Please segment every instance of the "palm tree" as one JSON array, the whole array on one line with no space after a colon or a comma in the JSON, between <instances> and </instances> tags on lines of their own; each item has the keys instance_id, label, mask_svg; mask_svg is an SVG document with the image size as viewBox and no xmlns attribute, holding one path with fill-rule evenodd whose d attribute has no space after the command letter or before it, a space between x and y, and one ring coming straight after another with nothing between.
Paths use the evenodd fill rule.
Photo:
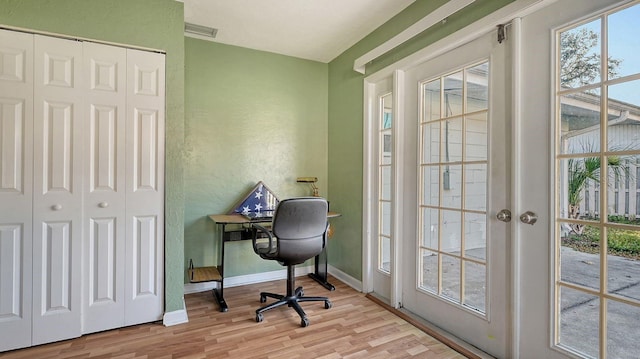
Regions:
<instances>
[{"instance_id":1,"label":"palm tree","mask_svg":"<svg viewBox=\"0 0 640 359\"><path fill-rule=\"evenodd\" d=\"M582 200L583 193L590 179L599 184L601 173L601 158L599 157L575 158L568 159L568 216L572 219L578 219L580 216L580 204ZM625 173L626 169L623 165L619 156L609 156L607 159L608 168L612 171L612 176L619 176ZM570 224L571 230L578 235L582 234L585 225L579 224Z\"/></svg>"}]
</instances>

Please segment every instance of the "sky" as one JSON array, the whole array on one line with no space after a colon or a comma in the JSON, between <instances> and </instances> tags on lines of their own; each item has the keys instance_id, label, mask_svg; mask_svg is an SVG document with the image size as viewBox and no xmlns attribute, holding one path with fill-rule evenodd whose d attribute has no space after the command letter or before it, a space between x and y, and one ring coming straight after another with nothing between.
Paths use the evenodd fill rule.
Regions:
<instances>
[{"instance_id":1,"label":"sky","mask_svg":"<svg viewBox=\"0 0 640 359\"><path fill-rule=\"evenodd\" d=\"M640 3L619 12L610 15L608 20L609 24L609 50L610 56L623 60L619 68L620 75L625 76L640 73ZM610 98L616 98L640 106L640 80L636 80L628 84L610 87Z\"/></svg>"},{"instance_id":2,"label":"sky","mask_svg":"<svg viewBox=\"0 0 640 359\"><path fill-rule=\"evenodd\" d=\"M608 46L609 56L613 58L623 60L618 69L618 77L626 76L640 73L640 3L612 14L608 18ZM609 98L617 99L640 107L640 79L627 83L609 87ZM600 33L600 21L597 20L584 26L588 28Z\"/></svg>"}]
</instances>

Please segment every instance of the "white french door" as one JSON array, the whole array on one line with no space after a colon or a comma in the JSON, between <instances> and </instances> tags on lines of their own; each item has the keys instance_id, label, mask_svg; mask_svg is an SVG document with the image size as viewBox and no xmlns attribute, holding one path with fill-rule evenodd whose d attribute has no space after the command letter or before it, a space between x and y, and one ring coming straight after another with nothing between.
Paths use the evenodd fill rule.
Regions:
<instances>
[{"instance_id":1,"label":"white french door","mask_svg":"<svg viewBox=\"0 0 640 359\"><path fill-rule=\"evenodd\" d=\"M516 169L520 184L520 211L528 210L541 214L535 226L519 225L518 264L517 352L521 358L636 358L640 349L637 329L640 322L640 292L636 289L640 280L640 262L632 250L640 241L637 218L640 199L637 174L640 154L640 97L640 58L637 54L640 8L639 1L597 0L562 0L522 19L522 93L520 126L516 139L520 144L522 156Z\"/></svg>"},{"instance_id":2,"label":"white french door","mask_svg":"<svg viewBox=\"0 0 640 359\"><path fill-rule=\"evenodd\" d=\"M509 236L510 224L496 219L496 214L509 206L509 170L510 136L508 123L510 83L509 41L498 43L496 30L487 35L410 69L405 73L404 102L404 153L415 153L412 167L405 167L404 177L403 210L416 216L404 216L402 226L413 230L406 230L403 243L402 307L412 312L481 349L500 357L508 357L510 344L509 325L510 315Z\"/></svg>"}]
</instances>

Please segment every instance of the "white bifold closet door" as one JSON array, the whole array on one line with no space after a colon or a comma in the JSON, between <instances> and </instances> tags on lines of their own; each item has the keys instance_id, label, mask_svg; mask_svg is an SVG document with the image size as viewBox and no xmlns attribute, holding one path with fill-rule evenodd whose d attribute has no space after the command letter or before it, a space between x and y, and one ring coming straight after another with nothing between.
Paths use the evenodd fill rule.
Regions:
<instances>
[{"instance_id":1,"label":"white bifold closet door","mask_svg":"<svg viewBox=\"0 0 640 359\"><path fill-rule=\"evenodd\" d=\"M164 129L164 55L98 44L86 43L84 47L86 90L86 117L84 162L85 198L85 269L86 279L83 322L83 332L87 333L157 320L163 311L163 278L162 274L163 248L163 209Z\"/></svg>"},{"instance_id":2,"label":"white bifold closet door","mask_svg":"<svg viewBox=\"0 0 640 359\"><path fill-rule=\"evenodd\" d=\"M0 31L0 117L0 334L0 351L31 345L32 309L32 252L33 156L33 36L29 34Z\"/></svg>"},{"instance_id":3,"label":"white bifold closet door","mask_svg":"<svg viewBox=\"0 0 640 359\"><path fill-rule=\"evenodd\" d=\"M35 36L34 80L34 108L33 245L33 311L32 342L35 345L81 335L82 241L82 220L83 216L82 189L83 118L82 47L81 42L41 36Z\"/></svg>"},{"instance_id":4,"label":"white bifold closet door","mask_svg":"<svg viewBox=\"0 0 640 359\"><path fill-rule=\"evenodd\" d=\"M164 138L165 56L161 54L93 43L0 30L0 216L0 331L3 335L0 351L66 339L88 333L162 319L164 307Z\"/></svg>"}]
</instances>

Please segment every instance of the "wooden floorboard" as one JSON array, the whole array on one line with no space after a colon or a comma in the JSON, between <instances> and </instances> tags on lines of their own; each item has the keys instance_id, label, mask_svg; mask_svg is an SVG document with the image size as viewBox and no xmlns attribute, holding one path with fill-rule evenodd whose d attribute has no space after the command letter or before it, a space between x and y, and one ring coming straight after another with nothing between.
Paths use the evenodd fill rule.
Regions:
<instances>
[{"instance_id":1,"label":"wooden floorboard","mask_svg":"<svg viewBox=\"0 0 640 359\"><path fill-rule=\"evenodd\" d=\"M328 291L307 277L297 277L298 285L303 285L307 296L328 296L334 306L325 310L323 302L307 302L302 305L311 323L309 327L300 327L300 319L294 310L285 306L264 313L264 322L255 323L255 310L260 307L259 291L281 293L285 291L285 280L249 285L225 289L225 298L229 306L229 311L225 313L220 312L211 291L186 295L185 300L189 319L189 323L166 327L159 323L151 323L86 335L75 339L24 349L0 353L1 359L43 358L177 358L258 359L281 358L327 359L340 358L356 359L423 358L448 359L465 357L420 329L344 284L330 277L336 291Z\"/></svg>"}]
</instances>

